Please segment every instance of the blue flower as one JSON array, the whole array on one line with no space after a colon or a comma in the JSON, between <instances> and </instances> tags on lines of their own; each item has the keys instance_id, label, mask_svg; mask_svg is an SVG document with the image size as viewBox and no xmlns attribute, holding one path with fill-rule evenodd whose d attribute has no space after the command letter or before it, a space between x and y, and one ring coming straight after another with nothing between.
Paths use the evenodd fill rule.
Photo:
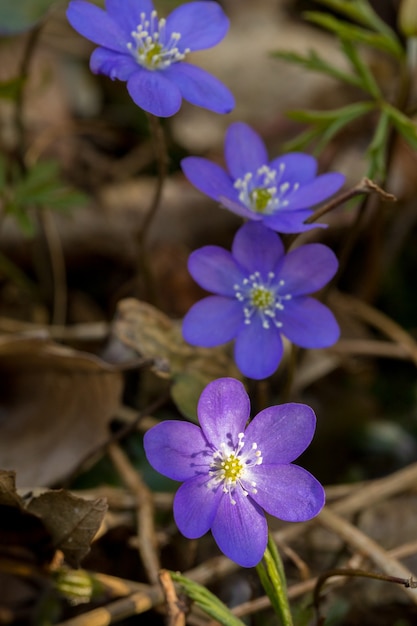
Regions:
<instances>
[{"instance_id":1,"label":"blue flower","mask_svg":"<svg viewBox=\"0 0 417 626\"><path fill-rule=\"evenodd\" d=\"M215 163L200 157L188 157L182 160L181 164L184 174L195 187L233 212L247 219L260 221L273 230L283 233L297 233L322 225L318 224L305 224L304 222L313 212L311 208L334 194L344 184L344 176L339 173L332 173L316 176L317 163L313 156L301 153L288 153L269 162L265 146L258 134L246 124L238 122L229 126L225 140L225 158L229 173Z\"/></svg>"},{"instance_id":2,"label":"blue flower","mask_svg":"<svg viewBox=\"0 0 417 626\"><path fill-rule=\"evenodd\" d=\"M258 222L247 222L236 232L231 253L217 246L206 246L195 251L189 256L188 267L193 278L200 286L216 295L209 296L194 304L184 318L182 329L184 339L191 344L204 347L211 347L235 340L234 354L237 365L243 374L251 378L260 379L270 376L277 368L283 353L282 335L302 348L321 348L331 346L339 338L339 327L331 311L323 304L307 295L323 287L336 273L338 263L334 254L327 246L317 243L303 245L286 254L279 235Z\"/></svg>"},{"instance_id":3,"label":"blue flower","mask_svg":"<svg viewBox=\"0 0 417 626\"><path fill-rule=\"evenodd\" d=\"M317 515L323 506L325 497L323 487L309 472L292 463L309 445L314 434L316 421L315 414L309 406L292 403L263 409L247 426L250 412L250 401L242 383L232 378L223 378L211 382L203 391L199 400L197 412L201 428L194 424L176 420L161 422L146 433L144 439L145 452L149 462L160 473L174 480L183 481L174 498L174 518L181 533L189 538L199 538L211 529L214 539L223 553L241 566L252 567L260 561L266 549L268 532L264 511L283 520L293 522L306 521Z\"/></svg>"},{"instance_id":4,"label":"blue flower","mask_svg":"<svg viewBox=\"0 0 417 626\"><path fill-rule=\"evenodd\" d=\"M182 98L194 104L219 113L229 113L234 107L234 97L223 84L203 70L184 61L189 52L212 47L221 41L227 33L229 21L218 3L213 1L197 1L179 6L166 18L159 19L151 0L106 0L106 11L84 0L72 0L67 10L67 18L76 31L99 46L92 54L90 62L92 72L106 74L112 79L127 81L127 89L134 102L145 111L160 117L170 117L180 109Z\"/></svg>"}]
</instances>

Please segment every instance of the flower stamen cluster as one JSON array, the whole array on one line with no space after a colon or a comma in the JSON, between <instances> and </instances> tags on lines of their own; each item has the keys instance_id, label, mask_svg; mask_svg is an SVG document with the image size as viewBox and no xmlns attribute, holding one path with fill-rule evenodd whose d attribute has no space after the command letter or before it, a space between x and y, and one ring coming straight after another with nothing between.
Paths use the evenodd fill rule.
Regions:
<instances>
[{"instance_id":1,"label":"flower stamen cluster","mask_svg":"<svg viewBox=\"0 0 417 626\"><path fill-rule=\"evenodd\" d=\"M183 61L191 49L187 48L182 52L178 49L178 43L181 38L181 34L177 32L172 33L168 41L166 41L166 20L162 18L158 20L157 12L154 9L151 13L148 20L146 13L141 13L140 18L141 20L135 31L132 31L131 35L136 43L128 42L127 47L139 64L149 70L160 70L168 68L171 64Z\"/></svg>"},{"instance_id":2,"label":"flower stamen cluster","mask_svg":"<svg viewBox=\"0 0 417 626\"><path fill-rule=\"evenodd\" d=\"M268 215L273 214L277 209L282 208L288 205L288 201L285 196L290 193L295 192L300 186L299 182L291 183L285 181L280 184L285 170L285 162L279 165L278 171L266 165L263 165L257 169L255 173L247 172L243 177L239 178L234 182L234 186L239 192L238 198L241 203L249 209L257 213Z\"/></svg>"},{"instance_id":3,"label":"flower stamen cluster","mask_svg":"<svg viewBox=\"0 0 417 626\"><path fill-rule=\"evenodd\" d=\"M236 500L232 496L237 484L241 489L243 494L246 498L250 493L257 494L256 482L249 479L248 472L249 469L262 464L262 454L255 441L249 450L243 451L244 445L244 433L238 433L238 444L234 447L223 442L220 445L220 449L216 449L213 455L209 470L212 477L207 486L209 487L222 485L222 491L230 496L230 500L231 504L236 505Z\"/></svg>"},{"instance_id":4,"label":"flower stamen cluster","mask_svg":"<svg viewBox=\"0 0 417 626\"><path fill-rule=\"evenodd\" d=\"M285 284L285 280L280 280L274 284L275 273L271 271L268 274L268 281L263 282L260 272L255 272L243 280L241 285L237 284L234 285L235 294L237 299L244 304L243 311L245 324L250 324L255 313L261 317L263 329L269 329L271 322L278 328L282 328L283 323L275 317L278 311L283 311L285 307L284 302L292 299L292 294L277 293Z\"/></svg>"}]
</instances>

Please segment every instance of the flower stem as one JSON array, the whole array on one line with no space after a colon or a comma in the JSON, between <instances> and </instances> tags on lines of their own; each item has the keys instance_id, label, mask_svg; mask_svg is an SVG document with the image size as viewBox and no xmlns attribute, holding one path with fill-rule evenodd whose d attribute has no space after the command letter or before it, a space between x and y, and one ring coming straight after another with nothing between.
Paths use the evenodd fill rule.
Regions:
<instances>
[{"instance_id":1,"label":"flower stem","mask_svg":"<svg viewBox=\"0 0 417 626\"><path fill-rule=\"evenodd\" d=\"M167 176L168 154L164 131L159 118L152 115L148 115L149 125L157 166L157 181L153 196L149 207L145 214L138 236L138 270L142 275L148 299L155 304L156 296L153 284L152 275L149 259L146 249L148 236L149 231L159 207L162 195L163 186Z\"/></svg>"},{"instance_id":2,"label":"flower stem","mask_svg":"<svg viewBox=\"0 0 417 626\"><path fill-rule=\"evenodd\" d=\"M288 600L285 574L281 558L275 544L269 535L268 544L263 559L256 568L262 584L267 594L276 613L280 618L283 626L293 626L293 622L290 608Z\"/></svg>"}]
</instances>

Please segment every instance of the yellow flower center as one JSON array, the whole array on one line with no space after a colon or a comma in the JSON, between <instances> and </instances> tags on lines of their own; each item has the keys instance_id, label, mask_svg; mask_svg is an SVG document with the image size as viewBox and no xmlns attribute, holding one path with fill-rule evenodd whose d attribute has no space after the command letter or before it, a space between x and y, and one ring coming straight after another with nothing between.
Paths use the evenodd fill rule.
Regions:
<instances>
[{"instance_id":1,"label":"yellow flower center","mask_svg":"<svg viewBox=\"0 0 417 626\"><path fill-rule=\"evenodd\" d=\"M208 483L208 487L217 487L221 485L223 493L228 494L231 503L236 505L236 501L233 496L237 488L240 489L243 496L247 496L251 493L257 493L256 484L251 475L251 471L256 465L261 465L263 460L261 452L257 448L257 444L253 443L248 449L244 449L244 433L239 433L237 439L236 445L221 443L220 447L213 452L212 461L210 465L210 473L212 477Z\"/></svg>"},{"instance_id":2,"label":"yellow flower center","mask_svg":"<svg viewBox=\"0 0 417 626\"><path fill-rule=\"evenodd\" d=\"M253 306L259 309L265 309L269 308L273 306L275 302L274 294L271 290L262 285L260 285L253 288L250 293L250 301Z\"/></svg>"},{"instance_id":3,"label":"yellow flower center","mask_svg":"<svg viewBox=\"0 0 417 626\"><path fill-rule=\"evenodd\" d=\"M250 203L254 211L258 213L264 213L268 208L272 198L274 194L272 193L270 189L264 188L255 188L249 193Z\"/></svg>"},{"instance_id":4,"label":"yellow flower center","mask_svg":"<svg viewBox=\"0 0 417 626\"><path fill-rule=\"evenodd\" d=\"M233 451L227 458L221 461L219 469L222 471L224 480L228 481L230 483L235 484L241 475L244 469L242 464L240 460Z\"/></svg>"}]
</instances>

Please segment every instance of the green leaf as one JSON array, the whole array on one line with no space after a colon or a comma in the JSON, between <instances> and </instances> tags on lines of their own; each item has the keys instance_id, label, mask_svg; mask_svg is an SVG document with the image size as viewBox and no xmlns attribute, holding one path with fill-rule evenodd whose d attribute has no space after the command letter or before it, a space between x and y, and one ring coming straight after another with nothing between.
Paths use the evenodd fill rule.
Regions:
<instances>
[{"instance_id":1,"label":"green leaf","mask_svg":"<svg viewBox=\"0 0 417 626\"><path fill-rule=\"evenodd\" d=\"M24 206L36 205L41 206L46 209L65 210L78 206L86 202L86 196L80 192L66 185L60 180L59 169L57 163L53 161L44 161L38 163L28 171L25 177L16 183L14 191L14 203Z\"/></svg>"},{"instance_id":2,"label":"green leaf","mask_svg":"<svg viewBox=\"0 0 417 626\"><path fill-rule=\"evenodd\" d=\"M335 134L336 134L345 126L359 117L366 114L375 108L375 103L368 101L356 103L341 108L328 111L298 110L288 112L287 115L293 120L306 123L313 124L313 129L310 129L299 138L285 144L284 149L289 151L299 149L303 146L318 140L314 150L315 154L319 154Z\"/></svg>"},{"instance_id":3,"label":"green leaf","mask_svg":"<svg viewBox=\"0 0 417 626\"><path fill-rule=\"evenodd\" d=\"M388 114L392 123L396 129L404 138L411 147L415 150L417 150L417 125L403 113L388 103L384 102L383 107L384 111Z\"/></svg>"},{"instance_id":4,"label":"green leaf","mask_svg":"<svg viewBox=\"0 0 417 626\"><path fill-rule=\"evenodd\" d=\"M382 94L374 77L367 64L362 59L355 45L350 41L343 39L341 42L342 48L345 54L350 61L354 69L359 77L362 88L375 98L377 100L382 99Z\"/></svg>"},{"instance_id":5,"label":"green leaf","mask_svg":"<svg viewBox=\"0 0 417 626\"><path fill-rule=\"evenodd\" d=\"M15 99L21 87L24 80L22 77L17 77L6 81L0 82L0 98L6 99L13 100ZM2 1L0 0L0 5Z\"/></svg>"},{"instance_id":6,"label":"green leaf","mask_svg":"<svg viewBox=\"0 0 417 626\"><path fill-rule=\"evenodd\" d=\"M401 44L395 33L377 14L366 0L318 0L318 2L328 7L337 11L343 15L357 22L394 40L394 41L401 49Z\"/></svg>"},{"instance_id":7,"label":"green leaf","mask_svg":"<svg viewBox=\"0 0 417 626\"><path fill-rule=\"evenodd\" d=\"M14 35L28 30L37 24L45 15L49 9L57 0L0 0L0 35Z\"/></svg>"},{"instance_id":8,"label":"green leaf","mask_svg":"<svg viewBox=\"0 0 417 626\"><path fill-rule=\"evenodd\" d=\"M386 111L382 110L379 119L373 138L367 150L367 156L370 164L367 175L370 179L385 180L387 160L386 157L388 139L390 127L390 116Z\"/></svg>"},{"instance_id":9,"label":"green leaf","mask_svg":"<svg viewBox=\"0 0 417 626\"><path fill-rule=\"evenodd\" d=\"M294 110L287 113L290 118L296 121L318 124L325 126L332 121L343 120L347 123L352 120L370 111L375 108L375 103L368 101L362 101L364 102L355 103L336 109L326 111L306 110Z\"/></svg>"},{"instance_id":10,"label":"green leaf","mask_svg":"<svg viewBox=\"0 0 417 626\"><path fill-rule=\"evenodd\" d=\"M322 133L322 126L314 126L301 133L295 138L284 143L283 148L283 152L302 151L304 150L318 138Z\"/></svg>"},{"instance_id":11,"label":"green leaf","mask_svg":"<svg viewBox=\"0 0 417 626\"><path fill-rule=\"evenodd\" d=\"M301 66L311 71L314 71L326 74L336 79L359 88L363 88L361 80L355 75L344 72L338 68L328 63L324 60L314 51L310 49L308 56L304 56L293 52L281 51L273 51L272 56Z\"/></svg>"},{"instance_id":12,"label":"green leaf","mask_svg":"<svg viewBox=\"0 0 417 626\"><path fill-rule=\"evenodd\" d=\"M170 575L174 582L179 583L187 596L192 600L208 615L224 626L245 626L244 622L232 614L226 605L207 589L203 586L187 578L176 572L169 571Z\"/></svg>"},{"instance_id":13,"label":"green leaf","mask_svg":"<svg viewBox=\"0 0 417 626\"><path fill-rule=\"evenodd\" d=\"M36 231L35 224L31 216L29 211L23 206L13 201L9 201L5 206L5 212L13 216L18 224L20 229L25 236L29 237L33 237Z\"/></svg>"},{"instance_id":14,"label":"green leaf","mask_svg":"<svg viewBox=\"0 0 417 626\"><path fill-rule=\"evenodd\" d=\"M393 39L382 33L370 31L361 27L343 22L333 16L314 11L309 11L304 13L305 18L309 21L318 25L333 33L342 39L351 41L355 44L362 43L379 50L382 50L398 59L402 60L405 55L404 49Z\"/></svg>"}]
</instances>

